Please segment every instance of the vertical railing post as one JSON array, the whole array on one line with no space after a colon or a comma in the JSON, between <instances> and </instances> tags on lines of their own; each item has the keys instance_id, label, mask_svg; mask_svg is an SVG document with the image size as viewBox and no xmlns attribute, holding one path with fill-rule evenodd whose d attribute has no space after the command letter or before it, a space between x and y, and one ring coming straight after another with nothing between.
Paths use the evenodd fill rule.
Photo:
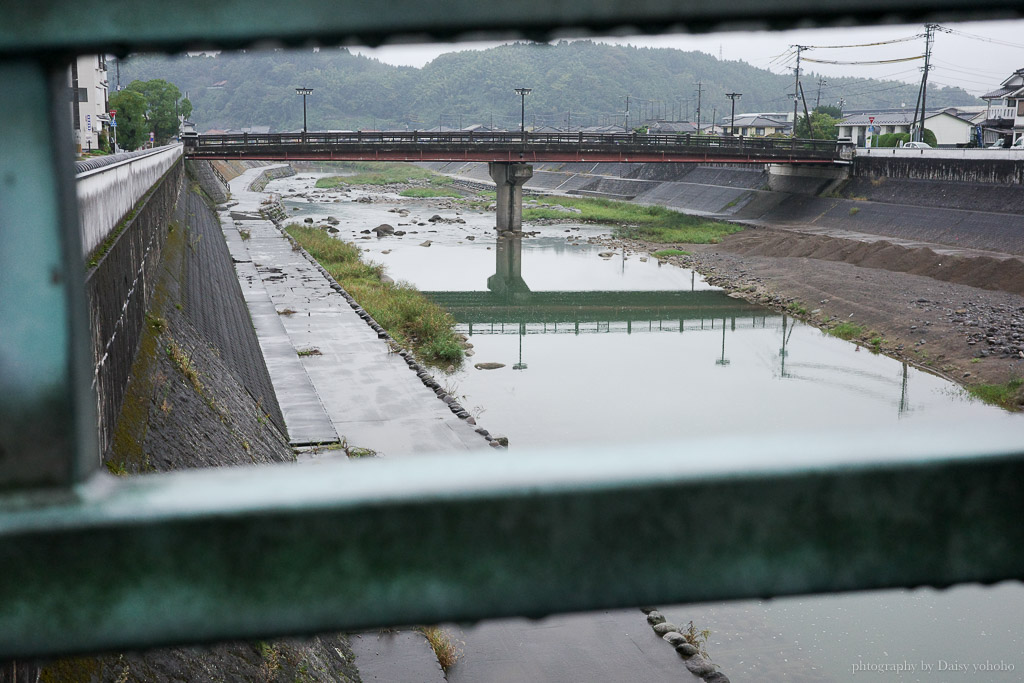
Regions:
<instances>
[{"instance_id":1,"label":"vertical railing post","mask_svg":"<svg viewBox=\"0 0 1024 683\"><path fill-rule=\"evenodd\" d=\"M0 157L0 490L50 486L66 487L82 480L99 467L95 396L91 389L92 365L84 290L84 271L73 167L71 126L66 62L26 59L0 61L0 82L18 97L17 105L0 109L0 129L5 130Z\"/></svg>"}]
</instances>

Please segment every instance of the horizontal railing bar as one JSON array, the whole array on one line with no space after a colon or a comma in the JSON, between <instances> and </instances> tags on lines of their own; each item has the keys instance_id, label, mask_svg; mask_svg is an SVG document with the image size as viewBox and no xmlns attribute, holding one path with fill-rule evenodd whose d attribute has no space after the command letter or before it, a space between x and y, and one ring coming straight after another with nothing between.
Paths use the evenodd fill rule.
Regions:
<instances>
[{"instance_id":1,"label":"horizontal railing bar","mask_svg":"<svg viewBox=\"0 0 1024 683\"><path fill-rule=\"evenodd\" d=\"M681 3L674 0L648 0L626 3L605 0L590 3L544 0L522 0L516 3L481 3L474 0L442 0L436 3L423 3L418 0L395 0L384 13L372 4L351 0L225 0L216 4L200 0L180 0L174 3L145 2L132 13L112 13L106 0L67 0L42 3L5 3L5 21L0 26L0 54L78 50L88 52L115 48L126 52L145 48L178 51L191 47L202 49L244 47L268 38L290 46L339 41L370 44L398 36L423 39L451 39L481 32L500 32L501 38L525 34L537 40L553 30L570 28L578 34L627 28L644 32L695 28L703 32L722 25L781 28L806 24L869 23L881 17L898 17L901 21L958 19L980 10L969 0L863 0L854 7L834 0L737 0L727 3L706 1ZM984 17L1017 16L1024 7L1020 0L988 0Z\"/></svg>"},{"instance_id":2,"label":"horizontal railing bar","mask_svg":"<svg viewBox=\"0 0 1024 683\"><path fill-rule=\"evenodd\" d=\"M186 139L186 147L193 149L230 146L303 145L327 144L331 145L398 144L460 144L481 147L491 145L584 145L631 145L639 147L702 148L722 148L792 151L819 151L832 154L842 147L836 141L825 140L782 138L778 139L740 136L603 134L495 133L482 134L469 132L447 133L413 132L356 132L358 133L253 134L200 135Z\"/></svg>"},{"instance_id":3,"label":"horizontal railing bar","mask_svg":"<svg viewBox=\"0 0 1024 683\"><path fill-rule=\"evenodd\" d=\"M565 611L830 591L996 581L1024 575L1024 447L1018 433L980 434L905 425L901 431L854 436L833 433L696 439L679 443L534 453L512 452L185 472L117 479L104 475L75 489L76 499L30 500L9 496L0 502L0 658L115 649L514 615L536 616Z\"/></svg>"}]
</instances>

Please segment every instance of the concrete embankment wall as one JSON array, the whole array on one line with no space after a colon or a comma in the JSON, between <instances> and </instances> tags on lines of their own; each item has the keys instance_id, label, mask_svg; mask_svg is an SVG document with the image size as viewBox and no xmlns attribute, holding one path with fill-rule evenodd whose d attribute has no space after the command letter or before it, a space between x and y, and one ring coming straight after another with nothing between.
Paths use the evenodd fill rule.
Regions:
<instances>
[{"instance_id":1,"label":"concrete embankment wall","mask_svg":"<svg viewBox=\"0 0 1024 683\"><path fill-rule=\"evenodd\" d=\"M295 170L290 166L276 166L265 169L249 186L250 191L261 192L270 181L277 178L287 177L295 175Z\"/></svg>"},{"instance_id":2,"label":"concrete embankment wall","mask_svg":"<svg viewBox=\"0 0 1024 683\"><path fill-rule=\"evenodd\" d=\"M129 379L129 372L144 324L145 312L148 308L172 213L183 182L183 163L179 158L163 176L139 195L148 195L141 203L132 205L135 213L106 251L87 271L85 286L89 310L94 369L93 386L97 400L98 434L102 453L110 447L115 423ZM82 216L83 229L91 229L88 216ZM123 167L118 167L117 178L124 175ZM129 187L138 184L128 181Z\"/></svg>"},{"instance_id":3,"label":"concrete embankment wall","mask_svg":"<svg viewBox=\"0 0 1024 683\"><path fill-rule=\"evenodd\" d=\"M812 192L783 192L783 199L763 206L755 203L736 212L734 218L766 224L818 226L961 247L1024 254L1024 160L992 159L965 159L961 160L895 157L857 157L849 179Z\"/></svg>"},{"instance_id":4,"label":"concrete embankment wall","mask_svg":"<svg viewBox=\"0 0 1024 683\"><path fill-rule=\"evenodd\" d=\"M111 447L104 457L108 467L121 475L188 468L293 461L295 457L285 438L279 410L218 219L200 197L185 187L172 213L173 230L164 230L162 254L151 275L154 286L134 363ZM324 634L306 639L224 643L195 648L167 648L64 659L45 663L41 680L121 680L170 681L267 679L267 657L275 658L274 680L359 681L354 656L346 636Z\"/></svg>"},{"instance_id":5,"label":"concrete embankment wall","mask_svg":"<svg viewBox=\"0 0 1024 683\"><path fill-rule=\"evenodd\" d=\"M202 189L214 202L219 204L227 201L230 193L228 181L212 162L204 160L189 160L186 167L190 177L194 178Z\"/></svg>"},{"instance_id":6,"label":"concrete embankment wall","mask_svg":"<svg viewBox=\"0 0 1024 683\"><path fill-rule=\"evenodd\" d=\"M191 313L197 317L191 322L219 347L240 384L264 406L264 411L283 433L284 422L265 367L219 227L213 232L195 227L195 211L171 219L184 182L184 162L179 156L169 170L139 194L144 198L129 209L135 212L87 271L86 290L90 312L99 439L102 452L108 452L130 378L130 369L145 327L166 240L175 230L192 231L190 250L198 253L217 252L219 260L184 259L187 269L181 274ZM129 188L123 192L134 192L142 181L131 176L132 164L111 165L111 179L122 178ZM293 173L290 168L270 168L260 177L265 185L269 178ZM83 232L95 232L89 221L97 219L86 214L82 218ZM149 177L152 164L135 167L143 178ZM228 265L216 269L211 264Z\"/></svg>"},{"instance_id":7,"label":"concrete embankment wall","mask_svg":"<svg viewBox=\"0 0 1024 683\"><path fill-rule=\"evenodd\" d=\"M709 166L682 164L537 164L527 190L591 195L664 206L686 212L766 225L787 226L817 226L892 237L1024 255L1024 160L998 158L932 159L910 156L857 157L852 167L767 168L760 166ZM486 164L476 163L424 164L436 170L490 184ZM849 168L849 178L840 179Z\"/></svg>"},{"instance_id":8,"label":"concrete embankment wall","mask_svg":"<svg viewBox=\"0 0 1024 683\"><path fill-rule=\"evenodd\" d=\"M96 158L76 163L76 184L82 241L82 254L91 254L164 174L181 158L182 150L180 144L154 149Z\"/></svg>"}]
</instances>

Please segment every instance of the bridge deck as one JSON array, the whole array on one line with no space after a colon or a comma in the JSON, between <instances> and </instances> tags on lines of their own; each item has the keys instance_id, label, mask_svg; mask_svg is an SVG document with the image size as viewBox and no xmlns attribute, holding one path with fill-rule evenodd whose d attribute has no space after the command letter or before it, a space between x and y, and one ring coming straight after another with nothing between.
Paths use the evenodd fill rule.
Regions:
<instances>
[{"instance_id":1,"label":"bridge deck","mask_svg":"<svg viewBox=\"0 0 1024 683\"><path fill-rule=\"evenodd\" d=\"M833 141L781 138L746 138L739 136L554 133L392 132L350 132L212 135L194 136L185 140L185 153L190 158L215 160L234 159L366 161L470 161L523 162L722 163L756 164L773 163L799 163L822 164L845 163L853 152Z\"/></svg>"}]
</instances>

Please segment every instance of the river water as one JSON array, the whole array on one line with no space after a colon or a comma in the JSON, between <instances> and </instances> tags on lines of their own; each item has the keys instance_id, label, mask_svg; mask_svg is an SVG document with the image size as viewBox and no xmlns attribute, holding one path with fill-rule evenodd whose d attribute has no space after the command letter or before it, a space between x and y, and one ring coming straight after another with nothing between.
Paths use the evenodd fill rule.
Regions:
<instances>
[{"instance_id":1,"label":"river water","mask_svg":"<svg viewBox=\"0 0 1024 683\"><path fill-rule=\"evenodd\" d=\"M608 230L571 223L538 227L539 235L518 240L495 240L493 213L446 206L437 200L413 200L371 192L327 193L314 202L288 195L311 189L314 175L275 180L267 189L285 195L285 207L295 219L337 217L340 238L354 240L395 279L408 281L451 310L473 345L474 355L450 375L439 377L490 432L507 436L513 449L587 443L608 443L740 433L841 432L911 423L962 424L978 430L1011 430L1024 436L1024 418L977 402L952 383L825 334L794 319L726 296L693 272L590 242ZM964 586L942 592L926 589L665 608L671 620L712 630L708 650L732 680L851 680L873 676L885 681L1020 680L1024 677L1024 640L1018 627L1024 589L1017 583L990 587ZM368 239L359 232L385 222L407 232L406 236ZM1014 665L1013 672L973 671L986 662ZM878 673L870 668L878 665L903 666L907 671ZM367 194L379 200L369 204L351 201ZM498 369L476 369L477 363L501 363ZM390 211L398 206L410 210L407 218ZM464 222L429 222L433 215ZM969 673L954 672L954 665L967 664Z\"/></svg>"}]
</instances>

